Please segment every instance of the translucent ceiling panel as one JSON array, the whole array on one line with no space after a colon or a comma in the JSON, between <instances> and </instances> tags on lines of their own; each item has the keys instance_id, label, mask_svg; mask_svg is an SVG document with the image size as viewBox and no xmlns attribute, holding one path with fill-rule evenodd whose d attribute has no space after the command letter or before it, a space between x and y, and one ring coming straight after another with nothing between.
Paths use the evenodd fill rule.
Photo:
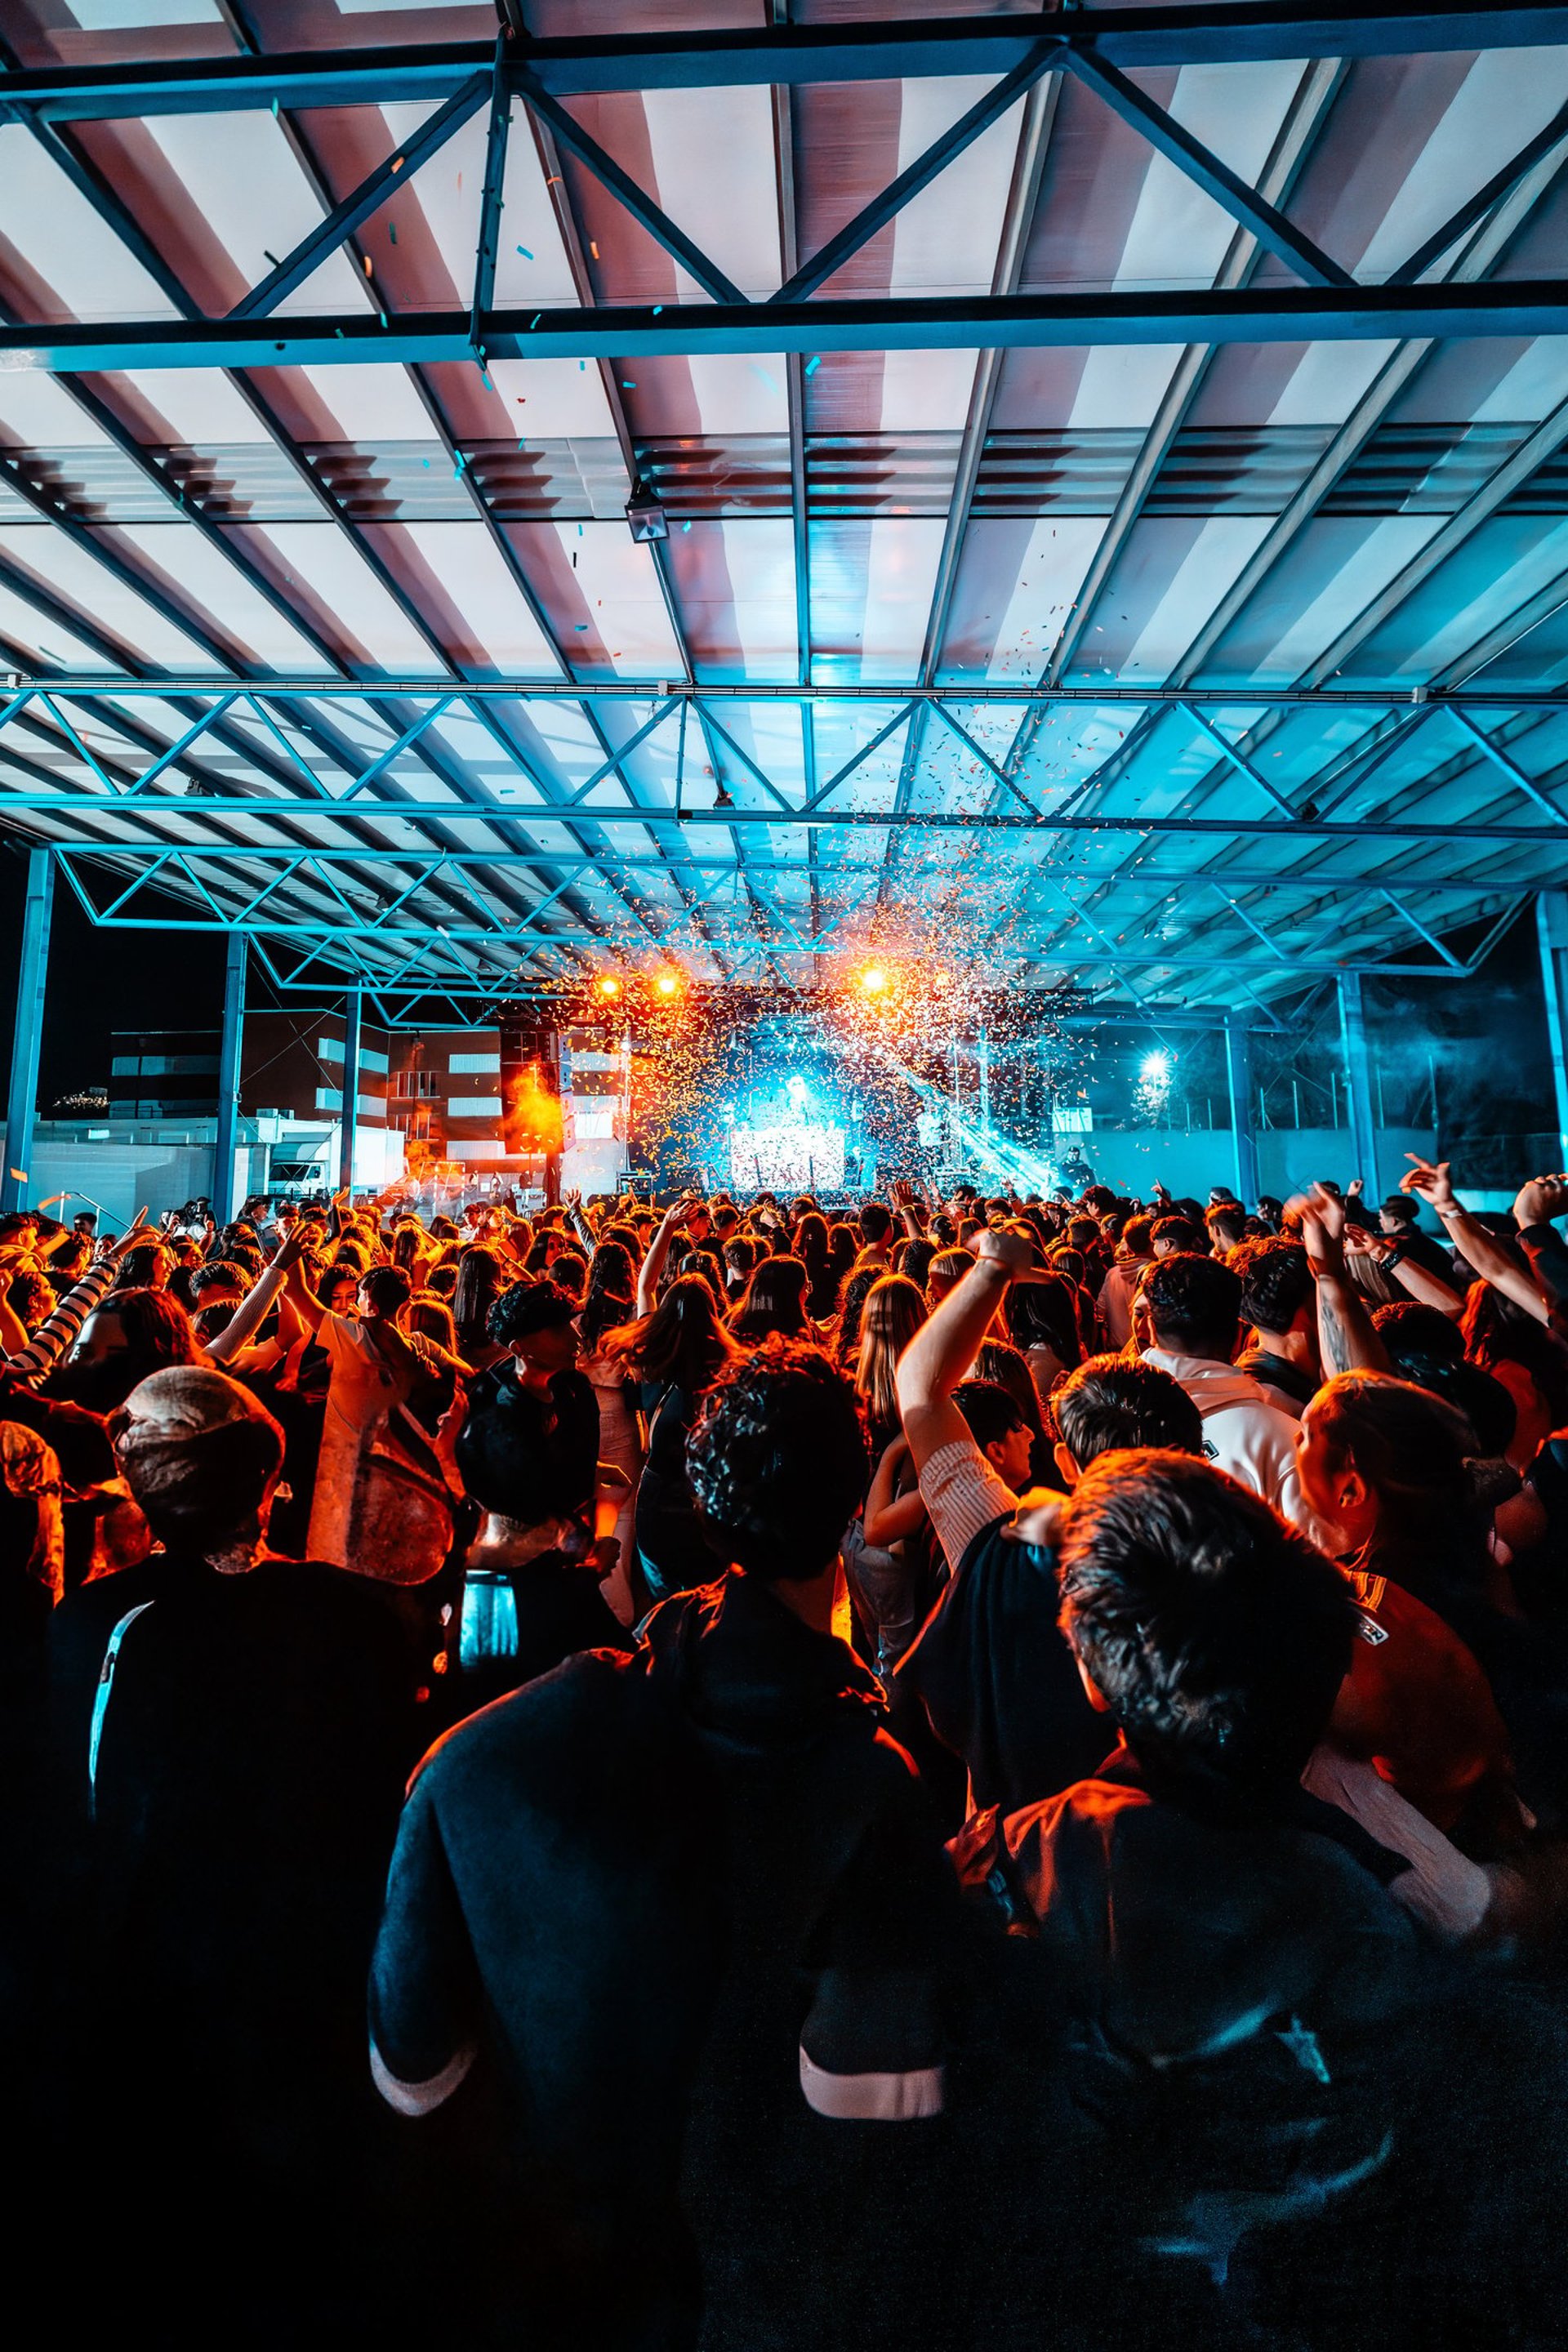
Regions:
<instances>
[{"instance_id":1,"label":"translucent ceiling panel","mask_svg":"<svg viewBox=\"0 0 1568 2352\"><path fill-rule=\"evenodd\" d=\"M1103 517L1062 515L1055 519L972 519L967 530L939 674L945 679L981 673L995 681L1038 677L1069 616L1079 587L1106 528Z\"/></svg>"},{"instance_id":2,"label":"translucent ceiling panel","mask_svg":"<svg viewBox=\"0 0 1568 2352\"><path fill-rule=\"evenodd\" d=\"M386 590L346 533L330 522L270 525L264 536L281 559L285 583L293 571L336 621L339 627L360 649L363 663L395 676L442 675L444 665Z\"/></svg>"},{"instance_id":3,"label":"translucent ceiling panel","mask_svg":"<svg viewBox=\"0 0 1568 2352\"><path fill-rule=\"evenodd\" d=\"M67 385L51 376L33 369L0 372L0 441L16 449L109 448L112 446L108 436L72 397Z\"/></svg>"},{"instance_id":4,"label":"translucent ceiling panel","mask_svg":"<svg viewBox=\"0 0 1568 2352\"><path fill-rule=\"evenodd\" d=\"M234 564L191 523L172 522L152 525L121 525L116 536L130 542L162 579L170 592L195 604L219 631L247 650L251 664L295 674L318 673L332 667L309 639L285 619Z\"/></svg>"},{"instance_id":5,"label":"translucent ceiling panel","mask_svg":"<svg viewBox=\"0 0 1568 2352\"><path fill-rule=\"evenodd\" d=\"M44 314L90 320L105 319L167 319L175 315L173 305L36 139L20 125L0 126L0 230L51 298Z\"/></svg>"},{"instance_id":6,"label":"translucent ceiling panel","mask_svg":"<svg viewBox=\"0 0 1568 2352\"><path fill-rule=\"evenodd\" d=\"M1344 664L1344 675L1413 681L1429 679L1450 666L1536 594L1568 575L1568 520L1539 514L1494 517L1419 586Z\"/></svg>"},{"instance_id":7,"label":"translucent ceiling panel","mask_svg":"<svg viewBox=\"0 0 1568 2352\"><path fill-rule=\"evenodd\" d=\"M1306 528L1209 659L1204 675L1217 681L1244 680L1276 686L1291 686L1421 549L1441 525L1441 517L1394 516L1378 519L1319 516Z\"/></svg>"},{"instance_id":8,"label":"translucent ceiling panel","mask_svg":"<svg viewBox=\"0 0 1568 2352\"><path fill-rule=\"evenodd\" d=\"M322 209L279 124L268 111L166 115L149 119L147 126L210 231L221 243L247 289L259 283L322 219ZM278 315L351 311L367 304L364 281L337 251L278 308Z\"/></svg>"},{"instance_id":9,"label":"translucent ceiling panel","mask_svg":"<svg viewBox=\"0 0 1568 2352\"><path fill-rule=\"evenodd\" d=\"M81 639L5 583L0 582L0 641L21 656L30 665L73 673L79 671L115 672L121 665ZM4 749L4 736L0 734L0 750Z\"/></svg>"},{"instance_id":10,"label":"translucent ceiling panel","mask_svg":"<svg viewBox=\"0 0 1568 2352\"><path fill-rule=\"evenodd\" d=\"M462 667L479 667L531 677L554 677L562 675L560 663L484 524L478 522L441 522L387 527L386 538L411 546L437 582L445 599L462 625L462 643L447 646L451 657ZM437 634L446 638L437 623Z\"/></svg>"},{"instance_id":11,"label":"translucent ceiling panel","mask_svg":"<svg viewBox=\"0 0 1568 2352\"><path fill-rule=\"evenodd\" d=\"M624 521L552 525L559 548L567 559L575 554L578 589L591 620L565 643L567 661L574 660L578 636L588 635L618 676L678 678L684 673L680 652L661 592L651 547L632 541Z\"/></svg>"},{"instance_id":12,"label":"translucent ceiling panel","mask_svg":"<svg viewBox=\"0 0 1568 2352\"><path fill-rule=\"evenodd\" d=\"M344 367L305 368L299 372L310 385L324 414L333 420L343 440L373 446L390 442L426 442L439 446L437 433L406 370L395 364L358 363Z\"/></svg>"},{"instance_id":13,"label":"translucent ceiling panel","mask_svg":"<svg viewBox=\"0 0 1568 2352\"><path fill-rule=\"evenodd\" d=\"M813 530L811 541L814 673L826 679L913 680L918 675L944 532L944 524L936 519L886 519L868 522L827 523Z\"/></svg>"},{"instance_id":14,"label":"translucent ceiling panel","mask_svg":"<svg viewBox=\"0 0 1568 2352\"><path fill-rule=\"evenodd\" d=\"M696 522L669 541L669 559L676 596L699 676L715 679L751 677L782 680L796 676L797 648L793 526L786 519Z\"/></svg>"},{"instance_id":15,"label":"translucent ceiling panel","mask_svg":"<svg viewBox=\"0 0 1568 2352\"><path fill-rule=\"evenodd\" d=\"M570 359L495 362L489 368L490 380L507 410L509 425L515 425L518 439L614 439L615 429L602 377L596 366L583 367Z\"/></svg>"},{"instance_id":16,"label":"translucent ceiling panel","mask_svg":"<svg viewBox=\"0 0 1568 2352\"><path fill-rule=\"evenodd\" d=\"M1203 521L1147 517L1138 524L1095 609L1101 615L1080 644L1069 678L1083 681L1109 674L1130 679L1163 679L1190 645L1270 527L1268 517L1222 517Z\"/></svg>"},{"instance_id":17,"label":"translucent ceiling panel","mask_svg":"<svg viewBox=\"0 0 1568 2352\"><path fill-rule=\"evenodd\" d=\"M1398 266L1546 124L1568 99L1568 52L1545 48L1504 50L1477 56L1431 134L1415 158L1360 258L1356 274L1366 280L1379 280ZM1436 266L1441 276L1453 266L1451 254Z\"/></svg>"},{"instance_id":18,"label":"translucent ceiling panel","mask_svg":"<svg viewBox=\"0 0 1568 2352\"><path fill-rule=\"evenodd\" d=\"M266 425L242 395L232 378L221 370L169 368L127 371L121 379L137 396L142 404L162 421L169 440L195 449L266 443L270 439Z\"/></svg>"},{"instance_id":19,"label":"translucent ceiling panel","mask_svg":"<svg viewBox=\"0 0 1568 2352\"><path fill-rule=\"evenodd\" d=\"M760 299L776 290L781 281L777 184L770 93L761 86L723 89L649 90L641 100L657 186L647 191L748 298ZM681 300L704 299L695 283L678 264L675 270Z\"/></svg>"},{"instance_id":20,"label":"translucent ceiling panel","mask_svg":"<svg viewBox=\"0 0 1568 2352\"><path fill-rule=\"evenodd\" d=\"M212 670L222 664L76 542L45 524L0 527L0 553L33 576L65 603L102 625L126 644L138 662L185 671Z\"/></svg>"}]
</instances>

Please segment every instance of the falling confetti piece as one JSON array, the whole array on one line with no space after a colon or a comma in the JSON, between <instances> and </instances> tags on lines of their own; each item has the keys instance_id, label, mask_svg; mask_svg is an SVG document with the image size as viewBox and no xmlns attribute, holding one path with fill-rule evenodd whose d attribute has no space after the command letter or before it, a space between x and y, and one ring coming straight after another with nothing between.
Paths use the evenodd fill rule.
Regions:
<instances>
[{"instance_id":1,"label":"falling confetti piece","mask_svg":"<svg viewBox=\"0 0 1568 2352\"><path fill-rule=\"evenodd\" d=\"M596 263L599 259L599 253L596 242L590 240L590 252L592 257Z\"/></svg>"},{"instance_id":2,"label":"falling confetti piece","mask_svg":"<svg viewBox=\"0 0 1568 2352\"><path fill-rule=\"evenodd\" d=\"M373 275L373 267L372 258L368 254L363 257L363 270L367 278Z\"/></svg>"},{"instance_id":3,"label":"falling confetti piece","mask_svg":"<svg viewBox=\"0 0 1568 2352\"><path fill-rule=\"evenodd\" d=\"M628 380L622 380L621 388L626 390L634 390L637 388L636 383Z\"/></svg>"},{"instance_id":4,"label":"falling confetti piece","mask_svg":"<svg viewBox=\"0 0 1568 2352\"><path fill-rule=\"evenodd\" d=\"M391 222L389 226L389 241L395 247L397 243L397 229L395 222Z\"/></svg>"},{"instance_id":5,"label":"falling confetti piece","mask_svg":"<svg viewBox=\"0 0 1568 2352\"><path fill-rule=\"evenodd\" d=\"M404 156L400 155L394 159L390 167L391 173L394 176L401 170L405 160Z\"/></svg>"},{"instance_id":6,"label":"falling confetti piece","mask_svg":"<svg viewBox=\"0 0 1568 2352\"><path fill-rule=\"evenodd\" d=\"M654 305L652 315L656 317L661 314L665 306L661 303Z\"/></svg>"},{"instance_id":7,"label":"falling confetti piece","mask_svg":"<svg viewBox=\"0 0 1568 2352\"><path fill-rule=\"evenodd\" d=\"M820 364L820 355L816 355L809 360L805 370L805 374L809 377Z\"/></svg>"},{"instance_id":8,"label":"falling confetti piece","mask_svg":"<svg viewBox=\"0 0 1568 2352\"><path fill-rule=\"evenodd\" d=\"M533 318L531 321L531 329L537 328L542 316L542 312L535 313Z\"/></svg>"},{"instance_id":9,"label":"falling confetti piece","mask_svg":"<svg viewBox=\"0 0 1568 2352\"><path fill-rule=\"evenodd\" d=\"M534 257L531 251L521 244L517 244L516 252L523 257L531 261Z\"/></svg>"},{"instance_id":10,"label":"falling confetti piece","mask_svg":"<svg viewBox=\"0 0 1568 2352\"><path fill-rule=\"evenodd\" d=\"M683 532L689 532L691 526L691 520L688 520L683 522L682 527Z\"/></svg>"}]
</instances>

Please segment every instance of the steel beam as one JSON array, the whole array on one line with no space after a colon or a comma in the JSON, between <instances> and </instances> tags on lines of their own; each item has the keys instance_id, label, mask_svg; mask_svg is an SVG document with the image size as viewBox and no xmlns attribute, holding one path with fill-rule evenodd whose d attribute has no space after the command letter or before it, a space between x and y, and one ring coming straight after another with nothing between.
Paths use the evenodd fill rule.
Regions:
<instances>
[{"instance_id":1,"label":"steel beam","mask_svg":"<svg viewBox=\"0 0 1568 2352\"><path fill-rule=\"evenodd\" d=\"M307 698L317 700L517 701L563 699L579 703L668 701L823 704L868 702L900 711L915 701L946 701L960 709L967 705L1184 708L1236 713L1294 709L1355 709L1376 715L1445 708L1508 713L1533 710L1568 713L1568 687L1392 690L1376 687L1170 687L1114 680L1069 687L1019 681L932 685L846 682L789 683L605 678L588 682L552 677L458 681L379 674L370 680L289 675L196 675L50 671L26 677L22 691L66 697L134 699L244 696L276 701ZM64 605L57 607L61 626L77 630L92 625ZM20 593L29 593L22 574L12 574Z\"/></svg>"},{"instance_id":2,"label":"steel beam","mask_svg":"<svg viewBox=\"0 0 1568 2352\"><path fill-rule=\"evenodd\" d=\"M1380 1196L1377 1160L1377 1136L1361 972L1347 970L1338 980L1338 992L1342 1051L1348 1098L1351 1149L1353 1171L1363 1179L1369 1198L1375 1202Z\"/></svg>"},{"instance_id":3,"label":"steel beam","mask_svg":"<svg viewBox=\"0 0 1568 2352\"><path fill-rule=\"evenodd\" d=\"M1222 9L1174 5L926 19L897 15L875 22L826 22L530 40L518 54L542 86L559 97L642 89L894 80L1007 73L1045 34L1065 49L1090 49L1126 70L1331 56L1357 58L1561 45L1568 41L1568 9L1553 0L1520 0L1481 10L1456 0L1322 0L1304 8L1278 0L1236 0ZM298 109L438 100L490 61L489 40L462 40L191 59L31 68L0 77L0 102L61 121L269 108Z\"/></svg>"},{"instance_id":4,"label":"steel beam","mask_svg":"<svg viewBox=\"0 0 1568 2352\"><path fill-rule=\"evenodd\" d=\"M48 848L34 848L29 852L9 1080L4 1169L0 1169L0 1213L11 1213L26 1206L31 1187L30 1171L41 1045L54 877L54 859Z\"/></svg>"},{"instance_id":5,"label":"steel beam","mask_svg":"<svg viewBox=\"0 0 1568 2352\"><path fill-rule=\"evenodd\" d=\"M341 1103L339 1189L353 1189L363 1019L363 992L357 988L348 991L344 1002L344 1043Z\"/></svg>"},{"instance_id":6,"label":"steel beam","mask_svg":"<svg viewBox=\"0 0 1568 2352\"><path fill-rule=\"evenodd\" d=\"M244 930L237 929L229 932L227 940L212 1190L213 1213L221 1227L235 1215L238 1118L248 940Z\"/></svg>"},{"instance_id":7,"label":"steel beam","mask_svg":"<svg viewBox=\"0 0 1568 2352\"><path fill-rule=\"evenodd\" d=\"M1225 1021L1227 1077L1232 1129L1235 1185L1238 1198L1250 1208L1256 1208L1259 1189L1258 1152L1253 1123L1254 1095L1249 1032L1244 1021L1228 1013Z\"/></svg>"},{"instance_id":8,"label":"steel beam","mask_svg":"<svg viewBox=\"0 0 1568 2352\"><path fill-rule=\"evenodd\" d=\"M1541 892L1537 901L1537 932L1562 1167L1568 1168L1568 889L1561 887Z\"/></svg>"},{"instance_id":9,"label":"steel beam","mask_svg":"<svg viewBox=\"0 0 1568 2352\"><path fill-rule=\"evenodd\" d=\"M1453 824L1424 821L1419 815L1373 820L1098 813L920 811L836 810L814 805L703 808L637 805L592 812L599 829L677 824L687 833L716 826L735 830L797 824L821 829L957 831L979 835L1019 832L1263 839L1270 842L1381 839L1404 843L1458 843L1472 847L1505 843L1564 847L1564 829L1555 824ZM157 816L246 817L260 822L321 821L335 815L331 798L213 793L195 803L155 794L143 799L84 794L31 785L15 790L0 788L0 831L9 814L47 813L58 821L111 816L126 823ZM412 799L381 803L354 803L347 814L420 824L504 823L535 828L569 824L575 812L549 803L420 802ZM285 845L223 844L238 859L274 853ZM142 841L126 840L125 849L170 847L169 836L150 832ZM100 837L75 845L110 855L121 845ZM568 851L538 850L540 859L557 863L580 854L580 845ZM369 862L378 854L372 845L359 854ZM601 855L616 863L614 842ZM189 847L216 849L220 845L192 843Z\"/></svg>"},{"instance_id":10,"label":"steel beam","mask_svg":"<svg viewBox=\"0 0 1568 2352\"><path fill-rule=\"evenodd\" d=\"M772 303L748 301L495 310L479 322L488 358L625 358L748 353L1208 343L1533 338L1559 333L1568 299L1568 278L1508 278L1434 284L1199 289L866 297ZM414 365L473 361L471 310L380 316L369 311L311 318L31 322L0 329L0 371L39 370L62 374L161 368L331 366L366 362Z\"/></svg>"}]
</instances>

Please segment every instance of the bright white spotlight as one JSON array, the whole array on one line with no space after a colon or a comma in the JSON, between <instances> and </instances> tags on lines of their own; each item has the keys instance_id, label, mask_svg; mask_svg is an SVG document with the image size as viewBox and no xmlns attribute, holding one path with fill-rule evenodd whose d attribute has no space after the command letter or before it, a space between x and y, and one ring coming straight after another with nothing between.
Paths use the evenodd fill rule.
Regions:
<instances>
[{"instance_id":1,"label":"bright white spotlight","mask_svg":"<svg viewBox=\"0 0 1568 2352\"><path fill-rule=\"evenodd\" d=\"M1169 1055L1162 1052L1149 1054L1141 1066L1141 1076L1144 1081L1153 1085L1163 1084L1168 1080L1171 1075Z\"/></svg>"}]
</instances>

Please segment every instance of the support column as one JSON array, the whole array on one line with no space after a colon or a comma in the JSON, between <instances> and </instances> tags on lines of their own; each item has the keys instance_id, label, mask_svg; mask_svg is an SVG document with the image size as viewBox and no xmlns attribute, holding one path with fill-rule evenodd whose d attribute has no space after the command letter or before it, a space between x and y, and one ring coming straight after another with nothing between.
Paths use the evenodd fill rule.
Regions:
<instances>
[{"instance_id":1,"label":"support column","mask_svg":"<svg viewBox=\"0 0 1568 2352\"><path fill-rule=\"evenodd\" d=\"M0 1170L0 1212L11 1213L26 1205L29 1192L54 877L52 853L41 847L29 850L8 1097L5 1164Z\"/></svg>"},{"instance_id":2,"label":"support column","mask_svg":"<svg viewBox=\"0 0 1568 2352\"><path fill-rule=\"evenodd\" d=\"M1257 1146L1253 1125L1253 1088L1249 1031L1240 1020L1228 1016L1226 1023L1226 1060L1234 1158L1234 1185L1239 1199L1250 1209L1256 1208L1260 1191Z\"/></svg>"},{"instance_id":3,"label":"support column","mask_svg":"<svg viewBox=\"0 0 1568 2352\"><path fill-rule=\"evenodd\" d=\"M352 1189L357 1120L363 1007L363 992L355 990L345 998L343 1065L341 1100L340 1152L338 1181L340 1189Z\"/></svg>"},{"instance_id":4,"label":"support column","mask_svg":"<svg viewBox=\"0 0 1568 2352\"><path fill-rule=\"evenodd\" d=\"M1539 893L1536 903L1538 939L1552 1081L1555 1121L1559 1135L1560 1165L1568 1167L1568 891L1554 889Z\"/></svg>"},{"instance_id":5,"label":"support column","mask_svg":"<svg viewBox=\"0 0 1568 2352\"><path fill-rule=\"evenodd\" d=\"M1352 1165L1348 1174L1362 1176L1368 1201L1374 1203L1381 1196L1377 1165L1377 1147L1370 1056L1363 1008L1362 978L1360 972L1343 972L1338 982L1342 1049L1346 1074Z\"/></svg>"},{"instance_id":6,"label":"support column","mask_svg":"<svg viewBox=\"0 0 1568 2352\"><path fill-rule=\"evenodd\" d=\"M227 934L224 1004L212 1188L213 1216L220 1228L233 1219L238 1203L236 1199L238 1118L238 1095L242 1066L243 1035L247 957L247 934L235 929Z\"/></svg>"}]
</instances>

